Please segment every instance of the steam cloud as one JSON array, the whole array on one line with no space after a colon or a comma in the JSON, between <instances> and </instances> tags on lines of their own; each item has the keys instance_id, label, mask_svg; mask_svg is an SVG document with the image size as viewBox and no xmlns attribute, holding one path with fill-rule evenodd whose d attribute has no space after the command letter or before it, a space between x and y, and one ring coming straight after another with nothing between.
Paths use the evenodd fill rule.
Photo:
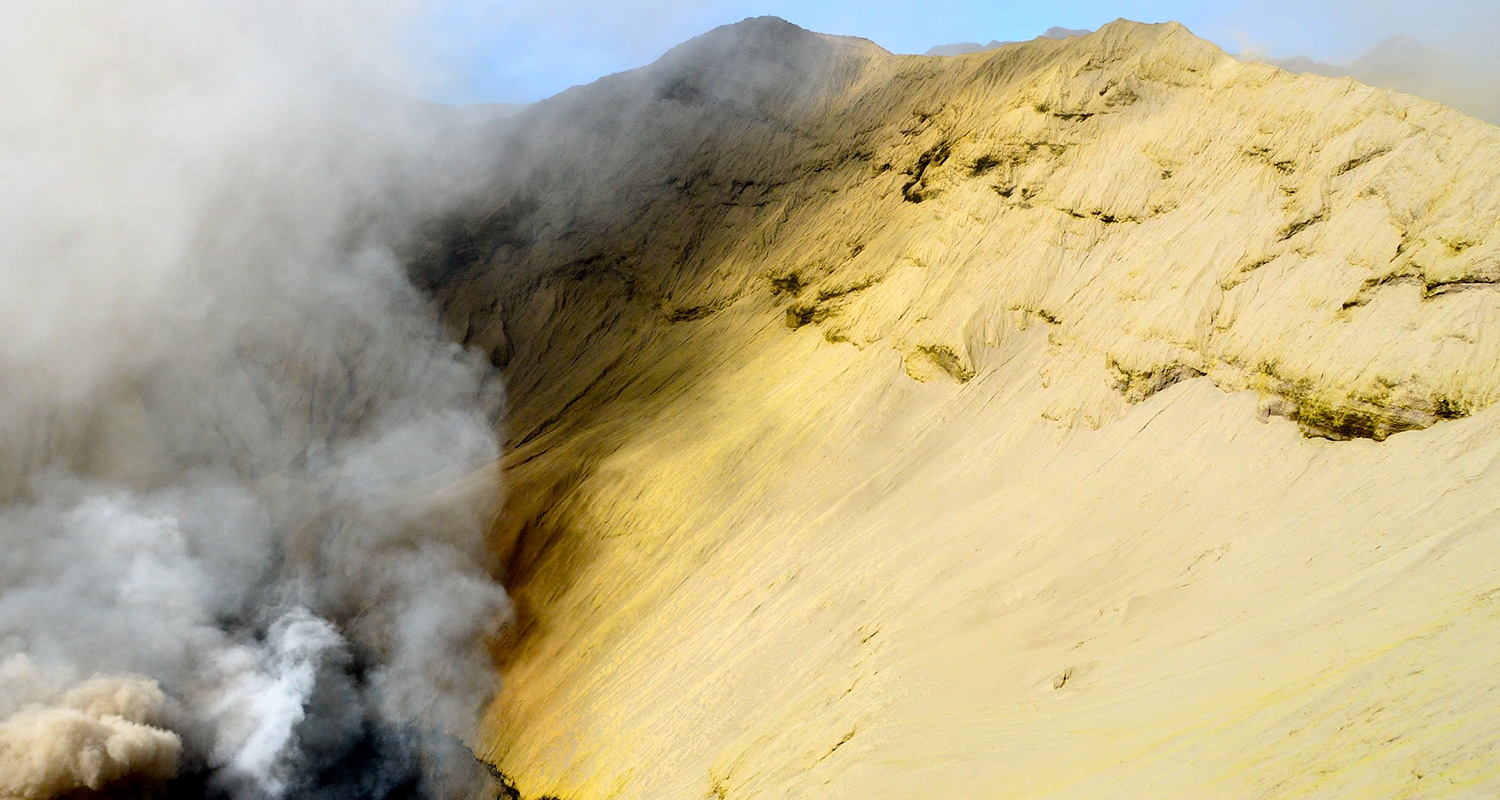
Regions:
<instances>
[{"instance_id":1,"label":"steam cloud","mask_svg":"<svg viewBox=\"0 0 1500 800\"><path fill-rule=\"evenodd\" d=\"M449 342L404 274L398 254L420 224L463 193L458 154L435 148L431 114L395 97L415 92L398 31L419 10L393 0L152 0L27 0L0 7L0 323L0 771L0 797L36 800L101 789L120 796L160 791L241 798L461 796L476 785L475 762L458 746L494 685L480 642L509 615L508 600L487 571L482 537L496 502L493 423L502 397L488 366Z\"/></svg>"}]
</instances>

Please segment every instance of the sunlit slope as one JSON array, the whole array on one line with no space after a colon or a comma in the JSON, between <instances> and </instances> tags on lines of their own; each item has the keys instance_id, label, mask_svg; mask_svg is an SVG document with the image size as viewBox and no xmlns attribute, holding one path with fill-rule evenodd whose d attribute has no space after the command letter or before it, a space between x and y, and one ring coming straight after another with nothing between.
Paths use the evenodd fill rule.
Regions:
<instances>
[{"instance_id":1,"label":"sunlit slope","mask_svg":"<svg viewBox=\"0 0 1500 800\"><path fill-rule=\"evenodd\" d=\"M453 324L507 367L512 402L508 513L497 532L522 622L498 654L506 682L480 747L530 798L811 797L1463 797L1500 790L1496 623L1500 585L1500 435L1497 429L1500 131L1437 105L1339 81L1235 62L1180 27L1117 23L1087 37L1026 43L959 58L894 57L863 41L816 36L774 20L752 20L691 41L648 69L612 77L538 105L495 129L506 169L482 210L446 232L454 257L424 267Z\"/></svg>"}]
</instances>

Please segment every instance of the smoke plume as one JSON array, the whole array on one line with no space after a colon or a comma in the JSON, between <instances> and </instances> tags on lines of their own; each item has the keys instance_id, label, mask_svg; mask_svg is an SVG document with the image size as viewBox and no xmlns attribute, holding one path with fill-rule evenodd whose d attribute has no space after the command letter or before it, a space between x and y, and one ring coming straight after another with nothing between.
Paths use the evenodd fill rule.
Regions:
<instances>
[{"instance_id":1,"label":"smoke plume","mask_svg":"<svg viewBox=\"0 0 1500 800\"><path fill-rule=\"evenodd\" d=\"M0 797L38 800L94 790L128 796L164 791L238 798L460 796L479 784L461 746L494 682L480 644L509 615L508 599L487 572L483 535L496 503L494 424L502 396L487 364L450 342L406 277L399 253L423 222L463 195L463 154L432 146L439 132L415 96L402 26L421 10L398 0L152 0L26 0L0 7L0 373L0 784Z\"/></svg>"}]
</instances>

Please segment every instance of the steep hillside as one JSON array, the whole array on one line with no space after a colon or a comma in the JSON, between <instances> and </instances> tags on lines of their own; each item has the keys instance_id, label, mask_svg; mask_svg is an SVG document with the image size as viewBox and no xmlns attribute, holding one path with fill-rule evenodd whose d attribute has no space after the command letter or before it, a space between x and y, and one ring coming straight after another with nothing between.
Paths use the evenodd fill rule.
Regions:
<instances>
[{"instance_id":1,"label":"steep hillside","mask_svg":"<svg viewBox=\"0 0 1500 800\"><path fill-rule=\"evenodd\" d=\"M565 798L1471 796L1500 789L1493 675L1500 437L1496 435L1500 312L1500 130L1420 99L1231 59L1179 26L1116 22L1089 36L1028 42L955 58L906 57L762 18L708 33L644 69L573 90L494 125L504 168L480 211L441 232L450 256L420 267L455 328L506 368L511 399L507 510L496 532L521 622L496 653L507 687L491 709L480 752L515 779L523 795Z\"/></svg>"}]
</instances>

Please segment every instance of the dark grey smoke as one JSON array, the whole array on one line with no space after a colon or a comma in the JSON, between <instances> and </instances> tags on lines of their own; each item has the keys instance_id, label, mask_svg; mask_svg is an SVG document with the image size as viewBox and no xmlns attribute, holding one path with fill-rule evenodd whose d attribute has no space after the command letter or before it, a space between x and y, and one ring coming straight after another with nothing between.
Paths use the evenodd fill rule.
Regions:
<instances>
[{"instance_id":1,"label":"dark grey smoke","mask_svg":"<svg viewBox=\"0 0 1500 800\"><path fill-rule=\"evenodd\" d=\"M484 536L497 504L493 426L502 396L488 364L449 341L405 276L400 255L421 223L461 197L474 160L444 144L422 104L392 99L418 90L399 32L421 9L399 0L156 0L150 4L81 0L24 0L0 12L0 343L0 745L0 798L44 799L92 790L238 798L464 796L480 790L482 772L461 745L495 684L481 644L509 616L508 600L489 574Z\"/></svg>"}]
</instances>

